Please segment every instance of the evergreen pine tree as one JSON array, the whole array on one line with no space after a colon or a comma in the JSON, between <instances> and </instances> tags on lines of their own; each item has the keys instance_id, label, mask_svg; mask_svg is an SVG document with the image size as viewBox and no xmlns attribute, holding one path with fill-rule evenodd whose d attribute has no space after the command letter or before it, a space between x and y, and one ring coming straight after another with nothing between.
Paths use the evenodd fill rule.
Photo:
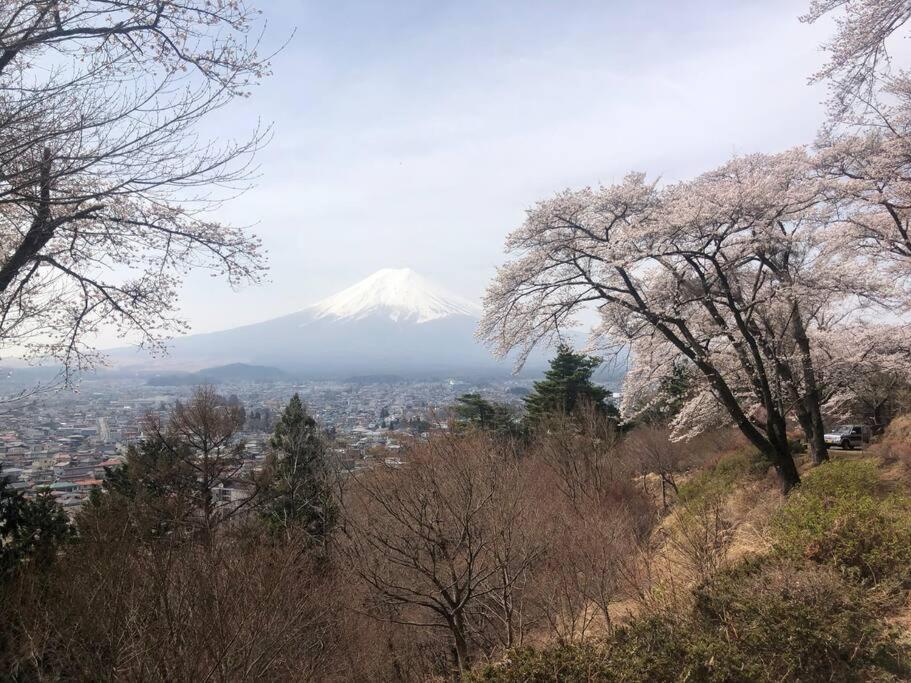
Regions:
<instances>
[{"instance_id":1,"label":"evergreen pine tree","mask_svg":"<svg viewBox=\"0 0 911 683\"><path fill-rule=\"evenodd\" d=\"M692 370L687 366L681 363L675 363L668 374L661 378L656 396L650 411L647 415L643 416L643 421L650 421L658 423L669 423L679 413L692 386Z\"/></svg>"},{"instance_id":2,"label":"evergreen pine tree","mask_svg":"<svg viewBox=\"0 0 911 683\"><path fill-rule=\"evenodd\" d=\"M114 467L106 467L102 489L93 490L78 519L80 530L94 535L105 526L97 523L102 518L129 520L134 537L150 540L185 536L191 532L191 519L198 513L199 484L196 471L191 463L193 456L186 448L175 440L169 441L159 438L148 438L128 446L125 463Z\"/></svg>"},{"instance_id":3,"label":"evergreen pine tree","mask_svg":"<svg viewBox=\"0 0 911 683\"><path fill-rule=\"evenodd\" d=\"M271 478L263 510L264 517L274 532L282 532L296 526L305 529L316 542L324 543L335 524L337 517L337 510L329 483L329 469L325 444L316 422L305 410L299 395L294 394L274 430L270 443L274 451L271 467Z\"/></svg>"},{"instance_id":4,"label":"evergreen pine tree","mask_svg":"<svg viewBox=\"0 0 911 683\"><path fill-rule=\"evenodd\" d=\"M0 581L12 575L24 561L47 564L56 557L58 548L73 537L73 531L66 514L49 492L43 491L32 499L28 499L19 491L13 490L6 479L0 475Z\"/></svg>"},{"instance_id":5,"label":"evergreen pine tree","mask_svg":"<svg viewBox=\"0 0 911 683\"><path fill-rule=\"evenodd\" d=\"M454 407L456 426L460 428L471 427L489 432L499 437L518 438L522 436L523 431L516 418L516 411L508 405L486 400L476 393L468 393L457 398L457 403Z\"/></svg>"},{"instance_id":6,"label":"evergreen pine tree","mask_svg":"<svg viewBox=\"0 0 911 683\"><path fill-rule=\"evenodd\" d=\"M552 360L543 380L534 383L533 391L524 398L526 409L526 419L530 427L538 425L547 415L568 415L587 402L606 415L612 415L617 410L605 402L608 395L608 390L591 382L592 374L602 362L601 358L575 353L569 345L562 344L558 347L557 354Z\"/></svg>"}]
</instances>

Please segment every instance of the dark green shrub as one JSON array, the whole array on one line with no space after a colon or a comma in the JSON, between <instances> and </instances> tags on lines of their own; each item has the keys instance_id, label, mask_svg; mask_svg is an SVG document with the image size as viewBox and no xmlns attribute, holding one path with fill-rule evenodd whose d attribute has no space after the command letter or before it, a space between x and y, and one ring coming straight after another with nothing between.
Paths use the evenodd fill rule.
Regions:
<instances>
[{"instance_id":1,"label":"dark green shrub","mask_svg":"<svg viewBox=\"0 0 911 683\"><path fill-rule=\"evenodd\" d=\"M866 582L876 582L890 578L907 579L911 568L911 501L907 497L881 492L875 464L869 461L840 460L824 464L806 476L800 488L791 494L787 502L773 519L772 528L776 550L787 558L801 558L832 565L848 575Z\"/></svg>"},{"instance_id":2,"label":"dark green shrub","mask_svg":"<svg viewBox=\"0 0 911 683\"><path fill-rule=\"evenodd\" d=\"M526 649L512 653L506 662L481 670L472 680L505 683L557 681L687 681L730 682L903 680L911 672L908 649L883 622L879 607L861 586L847 583L837 571L829 567L747 562L731 570L720 572L695 590L693 608L681 614L663 613L640 617L601 644L538 650Z\"/></svg>"},{"instance_id":3,"label":"dark green shrub","mask_svg":"<svg viewBox=\"0 0 911 683\"><path fill-rule=\"evenodd\" d=\"M499 683L549 683L555 681L622 681L626 683L649 683L653 681L676 680L671 673L679 670L687 654L688 636L685 624L679 623L668 615L656 615L636 620L630 625L617 630L608 642L573 645L563 645L540 650L524 648L511 652L503 662L483 668L468 679L476 682L485 681Z\"/></svg>"},{"instance_id":4,"label":"dark green shrub","mask_svg":"<svg viewBox=\"0 0 911 683\"><path fill-rule=\"evenodd\" d=\"M584 644L580 645L560 645L545 649L526 647L515 649L501 662L481 669L469 675L468 680L478 683L485 681L500 683L542 683L556 681L581 681L604 680L604 650L600 645Z\"/></svg>"},{"instance_id":5,"label":"dark green shrub","mask_svg":"<svg viewBox=\"0 0 911 683\"><path fill-rule=\"evenodd\" d=\"M889 680L891 676L911 673L908 648L900 643L897 633L886 627L882 619L882 606L860 586L849 583L834 569L820 566L748 561L730 570L720 572L694 591L693 631L703 635L689 650L689 664L696 680L751 681ZM712 662L712 666L699 669L706 662ZM693 658L701 651L703 659Z\"/></svg>"}]
</instances>

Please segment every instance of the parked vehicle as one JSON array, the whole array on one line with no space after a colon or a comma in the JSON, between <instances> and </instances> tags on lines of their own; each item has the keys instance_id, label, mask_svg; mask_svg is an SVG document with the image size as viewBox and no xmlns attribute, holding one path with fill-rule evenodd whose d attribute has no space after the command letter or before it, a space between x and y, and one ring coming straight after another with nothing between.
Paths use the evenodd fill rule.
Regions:
<instances>
[{"instance_id":1,"label":"parked vehicle","mask_svg":"<svg viewBox=\"0 0 911 683\"><path fill-rule=\"evenodd\" d=\"M854 448L862 448L869 444L871 439L871 429L868 425L847 424L836 426L832 431L824 433L824 439L826 444L832 446L838 446L843 449L850 450Z\"/></svg>"}]
</instances>

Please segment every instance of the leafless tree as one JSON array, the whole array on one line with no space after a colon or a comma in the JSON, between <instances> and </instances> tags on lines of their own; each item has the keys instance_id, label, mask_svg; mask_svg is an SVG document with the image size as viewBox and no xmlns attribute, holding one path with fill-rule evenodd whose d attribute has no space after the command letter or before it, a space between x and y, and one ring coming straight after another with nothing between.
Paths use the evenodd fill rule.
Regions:
<instances>
[{"instance_id":1,"label":"leafless tree","mask_svg":"<svg viewBox=\"0 0 911 683\"><path fill-rule=\"evenodd\" d=\"M645 426L637 429L630 435L624 447L639 466L640 474L645 475L652 473L658 476L661 483L661 491L662 507L666 510L668 506L667 493L669 488L676 496L678 492L677 477L688 455L688 445L680 442L671 442L668 429L654 426Z\"/></svg>"},{"instance_id":2,"label":"leafless tree","mask_svg":"<svg viewBox=\"0 0 911 683\"><path fill-rule=\"evenodd\" d=\"M249 544L220 538L209 547L163 541L151 552L130 535L128 526L122 526L123 535L110 528L102 543L86 538L47 574L25 574L5 592L1 615L10 640L0 644L0 666L15 679L42 680L188 680L201 681L289 680L326 681L329 659L335 655L337 596L342 594L333 577L315 569L303 542L284 544Z\"/></svg>"},{"instance_id":3,"label":"leafless tree","mask_svg":"<svg viewBox=\"0 0 911 683\"><path fill-rule=\"evenodd\" d=\"M182 324L173 314L178 285L189 268L210 268L234 284L259 279L264 267L258 238L212 219L210 210L248 185L253 154L268 133L254 124L245 140L219 140L203 127L212 114L248 91L268 70L267 61L258 53L257 12L241 0L9 0L0 5L0 352L58 359L69 373L98 359L91 340L101 327L109 324L155 348Z\"/></svg>"},{"instance_id":4,"label":"leafless tree","mask_svg":"<svg viewBox=\"0 0 911 683\"><path fill-rule=\"evenodd\" d=\"M684 575L695 581L703 580L718 571L725 561L729 552L733 534L732 524L725 510L725 498L723 494L712 493L703 497L680 502L675 512L674 523L666 532L667 547L670 552L670 559Z\"/></svg>"},{"instance_id":5,"label":"leafless tree","mask_svg":"<svg viewBox=\"0 0 911 683\"><path fill-rule=\"evenodd\" d=\"M155 413L148 417L145 429L149 432L148 436L170 452L174 459L182 463L192 472L195 485L190 495L190 504L197 513L191 519L204 543L211 542L214 529L250 508L257 495L256 481L252 474L244 471L244 444L237 436L244 423L240 406L229 404L219 397L213 386L203 386L195 389L189 401L177 403L165 421ZM228 497L219 497L220 490L224 490Z\"/></svg>"},{"instance_id":6,"label":"leafless tree","mask_svg":"<svg viewBox=\"0 0 911 683\"><path fill-rule=\"evenodd\" d=\"M396 623L444 630L451 638L455 669L466 671L479 644L497 641L506 647L518 643L523 625L518 594L528 569L540 550L518 525L527 514L529 499L522 500L522 480L517 464L508 461L489 440L479 435L439 438L409 453L407 466L369 472L357 480L347 504L348 557L365 583L372 589L369 607L375 616Z\"/></svg>"},{"instance_id":7,"label":"leafless tree","mask_svg":"<svg viewBox=\"0 0 911 683\"><path fill-rule=\"evenodd\" d=\"M583 410L572 419L555 416L537 438L528 455L528 466L536 472L534 498L548 510L538 530L547 549L534 573L532 592L539 611L554 637L563 642L581 641L612 627L611 605L632 589L629 579L634 575L639 546L645 543L655 518L654 512L645 495L634 484L635 463L626 458L613 423L592 410Z\"/></svg>"}]
</instances>

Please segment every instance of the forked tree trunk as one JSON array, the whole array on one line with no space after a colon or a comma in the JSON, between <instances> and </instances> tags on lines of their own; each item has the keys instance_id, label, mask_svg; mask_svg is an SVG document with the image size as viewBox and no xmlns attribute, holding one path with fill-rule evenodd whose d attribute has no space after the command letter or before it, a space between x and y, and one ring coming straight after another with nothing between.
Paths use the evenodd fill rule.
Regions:
<instances>
[{"instance_id":1,"label":"forked tree trunk","mask_svg":"<svg viewBox=\"0 0 911 683\"><path fill-rule=\"evenodd\" d=\"M801 357L801 368L805 387L803 400L805 409L810 419L810 430L807 434L808 447L813 463L818 465L829 459L827 447L824 437L825 429L821 413L821 397L812 358L809 340L798 304L795 300L793 321L794 335Z\"/></svg>"},{"instance_id":2,"label":"forked tree trunk","mask_svg":"<svg viewBox=\"0 0 911 683\"><path fill-rule=\"evenodd\" d=\"M800 476L794 461L787 435L785 419L779 415L772 415L767 421L767 432L770 449L768 453L781 482L783 492L786 494L800 483Z\"/></svg>"}]
</instances>

